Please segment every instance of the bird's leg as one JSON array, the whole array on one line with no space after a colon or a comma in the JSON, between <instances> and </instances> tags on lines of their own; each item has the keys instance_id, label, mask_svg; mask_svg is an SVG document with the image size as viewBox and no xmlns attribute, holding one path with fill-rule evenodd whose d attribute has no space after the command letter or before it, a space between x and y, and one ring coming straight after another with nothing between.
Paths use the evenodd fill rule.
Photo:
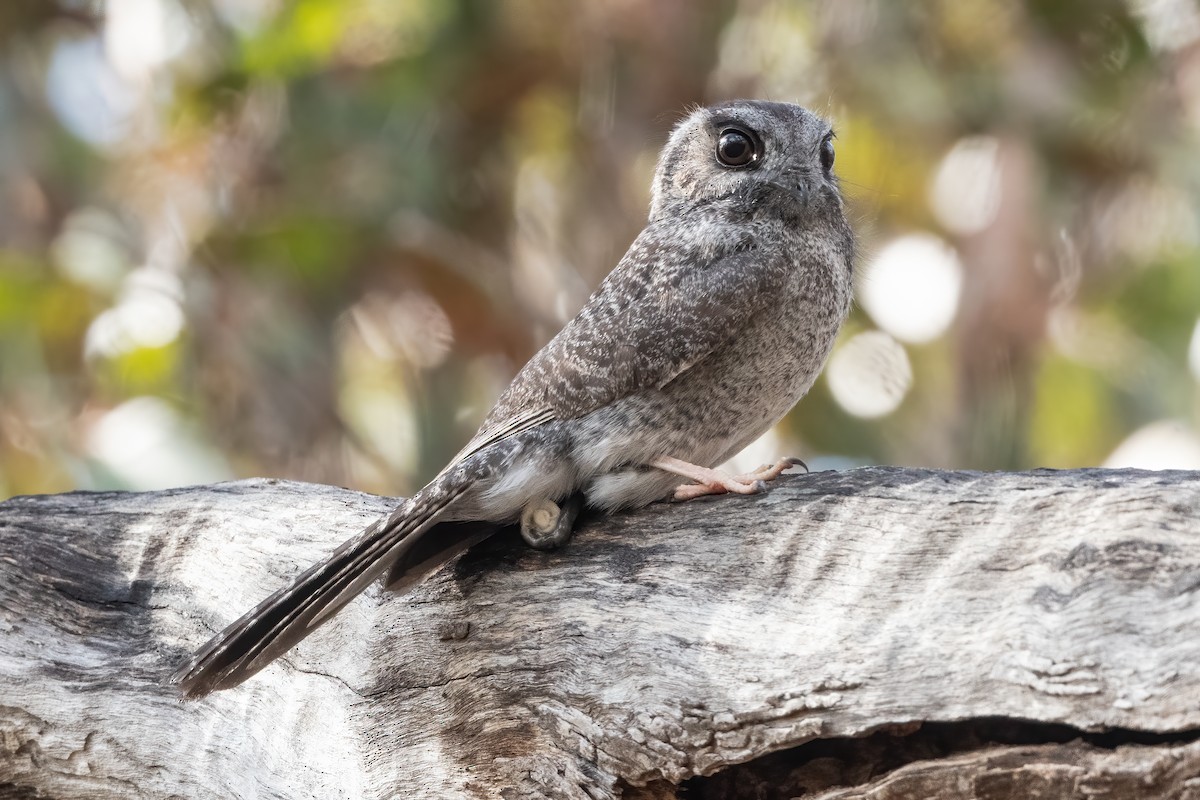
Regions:
<instances>
[{"instance_id":1,"label":"bird's leg","mask_svg":"<svg viewBox=\"0 0 1200 800\"><path fill-rule=\"evenodd\" d=\"M745 480L722 471L696 465L668 456L664 456L650 462L650 466L691 479L695 483L682 485L676 489L675 500L684 500L709 494L717 494L731 492L742 494L753 494L766 490L765 482L760 479Z\"/></svg>"},{"instance_id":2,"label":"bird's leg","mask_svg":"<svg viewBox=\"0 0 1200 800\"><path fill-rule=\"evenodd\" d=\"M674 495L675 501L683 501L707 495L730 492L742 494L754 494L765 490L767 481L773 480L790 467L800 465L807 467L799 458L782 458L773 465L765 465L749 473L735 476L719 470L703 467L670 457L665 456L650 462L651 466L691 479L696 483L682 485L676 488Z\"/></svg>"},{"instance_id":3,"label":"bird's leg","mask_svg":"<svg viewBox=\"0 0 1200 800\"><path fill-rule=\"evenodd\" d=\"M549 550L560 546L568 541L572 533L574 524L582 507L584 498L583 493L577 492L569 497L560 505L546 497L528 503L522 511L520 522L521 537L532 547L541 550Z\"/></svg>"}]
</instances>

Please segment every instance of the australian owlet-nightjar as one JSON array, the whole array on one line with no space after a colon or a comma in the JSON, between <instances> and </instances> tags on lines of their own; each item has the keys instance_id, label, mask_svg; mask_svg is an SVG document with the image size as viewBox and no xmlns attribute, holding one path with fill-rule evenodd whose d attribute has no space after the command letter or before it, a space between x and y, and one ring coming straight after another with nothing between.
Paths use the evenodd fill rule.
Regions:
<instances>
[{"instance_id":1,"label":"australian owlet-nightjar","mask_svg":"<svg viewBox=\"0 0 1200 800\"><path fill-rule=\"evenodd\" d=\"M675 127L656 165L648 222L621 260L574 318L524 366L487 416L477 434L428 485L216 635L173 678L190 697L238 685L306 636L387 571L411 583L479 539L451 532L462 528L441 523L478 520L499 523L521 521L522 534L537 547L564 542L582 504L604 511L635 508L669 496L684 499L714 492L759 492L788 462L742 477L712 469L771 427L809 390L826 359L851 303L854 242L835 175L833 133L828 122L794 104L737 100L696 110Z\"/></svg>"}]
</instances>

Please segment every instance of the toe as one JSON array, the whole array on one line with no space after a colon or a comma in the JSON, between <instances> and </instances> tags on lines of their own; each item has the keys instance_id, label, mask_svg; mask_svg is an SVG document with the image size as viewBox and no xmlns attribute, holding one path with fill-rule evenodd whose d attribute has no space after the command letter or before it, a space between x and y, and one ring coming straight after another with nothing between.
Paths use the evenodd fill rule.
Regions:
<instances>
[{"instance_id":1,"label":"toe","mask_svg":"<svg viewBox=\"0 0 1200 800\"><path fill-rule=\"evenodd\" d=\"M798 466L803 468L806 473L810 472L808 465L801 459L797 457L786 457L781 460L787 464L786 468L790 468Z\"/></svg>"}]
</instances>

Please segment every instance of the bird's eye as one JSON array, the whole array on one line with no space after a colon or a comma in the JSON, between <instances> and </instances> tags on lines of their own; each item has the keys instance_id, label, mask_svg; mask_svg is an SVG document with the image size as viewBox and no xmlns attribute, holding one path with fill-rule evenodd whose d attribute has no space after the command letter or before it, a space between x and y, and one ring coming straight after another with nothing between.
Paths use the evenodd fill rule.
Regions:
<instances>
[{"instance_id":1,"label":"bird's eye","mask_svg":"<svg viewBox=\"0 0 1200 800\"><path fill-rule=\"evenodd\" d=\"M823 141L820 148L820 160L823 168L827 173L832 169L835 159L835 152L832 135L828 135Z\"/></svg>"},{"instance_id":2,"label":"bird's eye","mask_svg":"<svg viewBox=\"0 0 1200 800\"><path fill-rule=\"evenodd\" d=\"M716 154L718 160L722 165L733 168L746 166L757 160L759 156L755 142L747 132L734 128L730 128L721 132L717 143Z\"/></svg>"}]
</instances>

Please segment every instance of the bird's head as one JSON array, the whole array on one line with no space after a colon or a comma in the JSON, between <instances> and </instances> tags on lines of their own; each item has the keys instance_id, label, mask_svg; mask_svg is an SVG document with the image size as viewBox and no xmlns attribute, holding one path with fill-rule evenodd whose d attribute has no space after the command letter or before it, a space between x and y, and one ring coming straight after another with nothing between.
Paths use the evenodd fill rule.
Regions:
<instances>
[{"instance_id":1,"label":"bird's head","mask_svg":"<svg viewBox=\"0 0 1200 800\"><path fill-rule=\"evenodd\" d=\"M739 100L696 110L676 126L661 154L654 179L650 218L654 220L664 213L679 214L697 208L710 207L751 216L763 214L792 218L811 215L842 214L842 201L834 169L835 153L833 129L828 122L798 105L768 101Z\"/></svg>"}]
</instances>

